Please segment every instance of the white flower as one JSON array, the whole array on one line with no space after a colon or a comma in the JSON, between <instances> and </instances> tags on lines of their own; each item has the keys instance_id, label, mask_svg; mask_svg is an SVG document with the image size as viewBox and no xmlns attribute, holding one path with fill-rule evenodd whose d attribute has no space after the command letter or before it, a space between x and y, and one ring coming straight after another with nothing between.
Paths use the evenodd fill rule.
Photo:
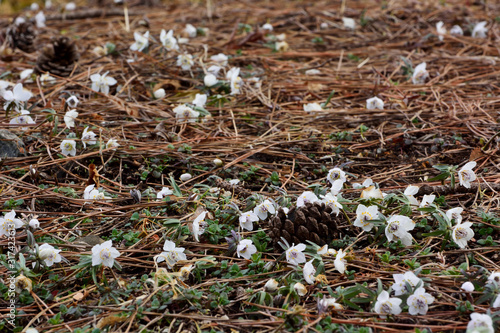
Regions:
<instances>
[{"instance_id":1,"label":"white flower","mask_svg":"<svg viewBox=\"0 0 500 333\"><path fill-rule=\"evenodd\" d=\"M412 79L413 84L424 84L427 79L428 79L429 75L429 74L426 69L426 63L424 62L415 67Z\"/></svg>"},{"instance_id":2,"label":"white flower","mask_svg":"<svg viewBox=\"0 0 500 333\"><path fill-rule=\"evenodd\" d=\"M29 221L29 226L35 229L39 228L40 227L40 223L37 218L36 220L35 218Z\"/></svg>"},{"instance_id":3,"label":"white flower","mask_svg":"<svg viewBox=\"0 0 500 333\"><path fill-rule=\"evenodd\" d=\"M101 91L104 94L108 94L110 90L110 88L109 87L114 85L118 82L113 78L107 76L108 72L104 73L106 74L101 75L97 73L90 76L91 82L92 80L92 85L91 89L97 92Z\"/></svg>"},{"instance_id":4,"label":"white flower","mask_svg":"<svg viewBox=\"0 0 500 333\"><path fill-rule=\"evenodd\" d=\"M474 231L470 228L472 224L471 222L466 222L464 223L458 223L452 230L452 238L455 243L462 249L466 247L467 243L474 235Z\"/></svg>"},{"instance_id":5,"label":"white flower","mask_svg":"<svg viewBox=\"0 0 500 333\"><path fill-rule=\"evenodd\" d=\"M259 217L252 211L249 211L242 213L239 218L239 222L242 229L247 229L245 230L252 231L253 229L253 222L257 222L259 221Z\"/></svg>"},{"instance_id":6,"label":"white flower","mask_svg":"<svg viewBox=\"0 0 500 333\"><path fill-rule=\"evenodd\" d=\"M178 42L177 44L177 40L173 35L173 30L168 30L168 34L163 28L160 35L160 40L162 44L168 51L177 50L179 49Z\"/></svg>"},{"instance_id":7,"label":"white flower","mask_svg":"<svg viewBox=\"0 0 500 333\"><path fill-rule=\"evenodd\" d=\"M46 19L44 14L42 10L35 15L36 26L39 28L41 28L46 27L45 23Z\"/></svg>"},{"instance_id":8,"label":"white flower","mask_svg":"<svg viewBox=\"0 0 500 333\"><path fill-rule=\"evenodd\" d=\"M500 308L500 293L495 299L491 307L494 308Z\"/></svg>"},{"instance_id":9,"label":"white flower","mask_svg":"<svg viewBox=\"0 0 500 333\"><path fill-rule=\"evenodd\" d=\"M362 184L357 183L353 183L353 187L354 189L358 189L367 188L374 184L371 178L367 178Z\"/></svg>"},{"instance_id":10,"label":"white flower","mask_svg":"<svg viewBox=\"0 0 500 333\"><path fill-rule=\"evenodd\" d=\"M439 40L443 42L444 36L446 33L446 28L444 27L444 23L441 21L436 24L436 28Z\"/></svg>"},{"instance_id":11,"label":"white flower","mask_svg":"<svg viewBox=\"0 0 500 333\"><path fill-rule=\"evenodd\" d=\"M275 36L276 40L280 41L284 41L286 38L286 34L284 33L280 34Z\"/></svg>"},{"instance_id":12,"label":"white flower","mask_svg":"<svg viewBox=\"0 0 500 333\"><path fill-rule=\"evenodd\" d=\"M382 291L378 296L375 305L374 309L376 313L380 314L380 318L386 318L386 315L391 314L397 315L401 313L401 306L402 300L398 298L390 298L388 291Z\"/></svg>"},{"instance_id":13,"label":"white flower","mask_svg":"<svg viewBox=\"0 0 500 333\"><path fill-rule=\"evenodd\" d=\"M153 96L154 94L155 99L161 99L165 97L166 95L165 89L161 88L154 91Z\"/></svg>"},{"instance_id":14,"label":"white flower","mask_svg":"<svg viewBox=\"0 0 500 333\"><path fill-rule=\"evenodd\" d=\"M219 66L215 65L211 65L207 70L207 72L214 75L215 76L217 76L219 72L222 68ZM234 68L230 68L232 69L227 73L228 75L231 71L232 70L234 70ZM230 79L230 75L226 78L229 79Z\"/></svg>"},{"instance_id":15,"label":"white flower","mask_svg":"<svg viewBox=\"0 0 500 333\"><path fill-rule=\"evenodd\" d=\"M96 134L92 131L88 131L88 127L86 127L83 132L81 140L84 146L85 149L87 144L91 145L96 144Z\"/></svg>"},{"instance_id":16,"label":"white flower","mask_svg":"<svg viewBox=\"0 0 500 333\"><path fill-rule=\"evenodd\" d=\"M187 35L192 38L197 36L197 29L192 25L191 24L187 24L184 30Z\"/></svg>"},{"instance_id":17,"label":"white flower","mask_svg":"<svg viewBox=\"0 0 500 333\"><path fill-rule=\"evenodd\" d=\"M52 1L50 0L45 0L45 8L48 9L52 7Z\"/></svg>"},{"instance_id":18,"label":"white flower","mask_svg":"<svg viewBox=\"0 0 500 333\"><path fill-rule=\"evenodd\" d=\"M453 219L454 219L457 224L461 223L462 219L461 213L463 212L463 208L459 207L455 208L453 208L446 211L446 215L450 221Z\"/></svg>"},{"instance_id":19,"label":"white flower","mask_svg":"<svg viewBox=\"0 0 500 333\"><path fill-rule=\"evenodd\" d=\"M271 214L276 214L276 210L273 204L270 200L267 199L259 205L254 208L254 212L261 220L265 220L267 217L269 212Z\"/></svg>"},{"instance_id":20,"label":"white flower","mask_svg":"<svg viewBox=\"0 0 500 333\"><path fill-rule=\"evenodd\" d=\"M207 95L205 94L196 94L195 99L191 102L196 106L201 108L205 108L204 107L207 101Z\"/></svg>"},{"instance_id":21,"label":"white flower","mask_svg":"<svg viewBox=\"0 0 500 333\"><path fill-rule=\"evenodd\" d=\"M346 181L346 173L339 168L337 167L330 170L327 176L328 181L333 185L336 180L341 180L342 182L342 183Z\"/></svg>"},{"instance_id":22,"label":"white flower","mask_svg":"<svg viewBox=\"0 0 500 333\"><path fill-rule=\"evenodd\" d=\"M56 249L52 246L46 243L43 243L39 248L39 258L44 261L45 265L50 267L51 266L55 263L57 263L61 262L62 258L60 254L61 250Z\"/></svg>"},{"instance_id":23,"label":"white flower","mask_svg":"<svg viewBox=\"0 0 500 333\"><path fill-rule=\"evenodd\" d=\"M324 308L328 308L331 307L336 310L340 310L344 308L343 307L341 304L337 303L335 298L326 298L324 295L322 300L321 298L319 301L321 304L320 306Z\"/></svg>"},{"instance_id":24,"label":"white flower","mask_svg":"<svg viewBox=\"0 0 500 333\"><path fill-rule=\"evenodd\" d=\"M70 2L65 5L65 10L68 11L74 11L76 8L76 4L74 2Z\"/></svg>"},{"instance_id":25,"label":"white flower","mask_svg":"<svg viewBox=\"0 0 500 333\"><path fill-rule=\"evenodd\" d=\"M16 18L14 22L15 25L19 25L26 22L26 19L24 17L20 16L16 17Z\"/></svg>"},{"instance_id":26,"label":"white flower","mask_svg":"<svg viewBox=\"0 0 500 333\"><path fill-rule=\"evenodd\" d=\"M471 282L467 281L462 284L461 289L465 291L466 292L473 292L475 288L474 289L474 285Z\"/></svg>"},{"instance_id":27,"label":"white flower","mask_svg":"<svg viewBox=\"0 0 500 333\"><path fill-rule=\"evenodd\" d=\"M345 270L346 260L344 259L346 255L346 251L345 253L341 248L336 254L336 256L334 262L335 269L341 273L342 274L344 274Z\"/></svg>"},{"instance_id":28,"label":"white flower","mask_svg":"<svg viewBox=\"0 0 500 333\"><path fill-rule=\"evenodd\" d=\"M180 180L185 182L186 181L190 180L192 177L193 176L189 173L183 173L185 174L181 174L180 179Z\"/></svg>"},{"instance_id":29,"label":"white flower","mask_svg":"<svg viewBox=\"0 0 500 333\"><path fill-rule=\"evenodd\" d=\"M231 75L230 80L231 95L235 95L240 93L241 86L242 84L242 80L240 76L239 77L240 68L235 68Z\"/></svg>"},{"instance_id":30,"label":"white flower","mask_svg":"<svg viewBox=\"0 0 500 333\"><path fill-rule=\"evenodd\" d=\"M305 206L306 203L314 203L319 201L318 197L311 191L304 191L297 199L297 201L296 206L299 207Z\"/></svg>"},{"instance_id":31,"label":"white flower","mask_svg":"<svg viewBox=\"0 0 500 333\"><path fill-rule=\"evenodd\" d=\"M76 154L76 142L73 140L63 140L61 143L60 147L61 149L61 153L66 156L70 156L68 155L75 156Z\"/></svg>"},{"instance_id":32,"label":"white flower","mask_svg":"<svg viewBox=\"0 0 500 333\"><path fill-rule=\"evenodd\" d=\"M388 223L385 229L385 233L388 240L391 241L397 240L401 240L402 244L409 247L412 243L412 235L407 231L413 230L416 224L409 218L405 216L399 215L394 215L389 218Z\"/></svg>"},{"instance_id":33,"label":"white flower","mask_svg":"<svg viewBox=\"0 0 500 333\"><path fill-rule=\"evenodd\" d=\"M422 280L417 277L413 272L409 271L402 274L394 274L393 277L395 281L396 282L392 285L392 289L395 291L395 295L398 296L409 293L411 291L406 288L406 281L413 288L415 288L418 284L422 282Z\"/></svg>"},{"instance_id":34,"label":"white flower","mask_svg":"<svg viewBox=\"0 0 500 333\"><path fill-rule=\"evenodd\" d=\"M313 265L312 263L314 259L309 260L311 261L306 262L305 266L304 264L303 272L305 281L309 284L314 284L315 280L315 276L316 270Z\"/></svg>"},{"instance_id":35,"label":"white flower","mask_svg":"<svg viewBox=\"0 0 500 333\"><path fill-rule=\"evenodd\" d=\"M45 85L47 83L52 83L57 80L48 73L43 73L45 74L40 75L40 81L42 85Z\"/></svg>"},{"instance_id":36,"label":"white flower","mask_svg":"<svg viewBox=\"0 0 500 333\"><path fill-rule=\"evenodd\" d=\"M383 110L384 108L384 101L377 97L373 97L371 98L366 100L366 108L370 110L376 109Z\"/></svg>"},{"instance_id":37,"label":"white flower","mask_svg":"<svg viewBox=\"0 0 500 333\"><path fill-rule=\"evenodd\" d=\"M33 2L30 6L30 10L35 11L39 10L39 4L35 2Z\"/></svg>"},{"instance_id":38,"label":"white flower","mask_svg":"<svg viewBox=\"0 0 500 333\"><path fill-rule=\"evenodd\" d=\"M413 295L409 296L407 302L409 309L409 313L412 315L419 315L417 314L425 315L428 310L428 305L434 303L434 297L427 293L426 293L424 288L420 287L421 288L416 289Z\"/></svg>"},{"instance_id":39,"label":"white flower","mask_svg":"<svg viewBox=\"0 0 500 333\"><path fill-rule=\"evenodd\" d=\"M355 20L351 18L343 17L342 18L343 23L344 27L344 28L354 30L356 26Z\"/></svg>"},{"instance_id":40,"label":"white flower","mask_svg":"<svg viewBox=\"0 0 500 333\"><path fill-rule=\"evenodd\" d=\"M321 74L321 71L317 69L309 69L311 70L306 70L305 73L307 75L317 75Z\"/></svg>"},{"instance_id":41,"label":"white flower","mask_svg":"<svg viewBox=\"0 0 500 333\"><path fill-rule=\"evenodd\" d=\"M321 203L323 203L331 208L332 210L331 214L335 213L338 216L341 208L342 210L342 206L338 201L338 200L337 196L332 194L333 193L328 193L321 199Z\"/></svg>"},{"instance_id":42,"label":"white flower","mask_svg":"<svg viewBox=\"0 0 500 333\"><path fill-rule=\"evenodd\" d=\"M173 194L173 191L167 187L163 187L162 190L157 193L157 199L163 199L164 196L171 195Z\"/></svg>"},{"instance_id":43,"label":"white flower","mask_svg":"<svg viewBox=\"0 0 500 333\"><path fill-rule=\"evenodd\" d=\"M303 296L307 294L307 288L301 283L295 283L294 285L294 289L297 293L299 296Z\"/></svg>"},{"instance_id":44,"label":"white flower","mask_svg":"<svg viewBox=\"0 0 500 333\"><path fill-rule=\"evenodd\" d=\"M317 254L322 255L323 255L327 254L328 250L328 245L325 245L317 249Z\"/></svg>"},{"instance_id":45,"label":"white flower","mask_svg":"<svg viewBox=\"0 0 500 333\"><path fill-rule=\"evenodd\" d=\"M238 257L242 257L248 260L250 260L252 255L257 252L256 246L254 245L253 244L252 240L248 239L243 239L245 240L241 240L237 246L237 253Z\"/></svg>"},{"instance_id":46,"label":"white flower","mask_svg":"<svg viewBox=\"0 0 500 333\"><path fill-rule=\"evenodd\" d=\"M240 180L238 179L233 179L229 180L229 182L231 185L235 185L239 184Z\"/></svg>"},{"instance_id":47,"label":"white flower","mask_svg":"<svg viewBox=\"0 0 500 333\"><path fill-rule=\"evenodd\" d=\"M26 329L25 332L26 333L39 333L39 331L35 328L30 327Z\"/></svg>"},{"instance_id":48,"label":"white flower","mask_svg":"<svg viewBox=\"0 0 500 333\"><path fill-rule=\"evenodd\" d=\"M472 313L470 316L471 319L468 324L466 333L494 333L493 323L492 319L489 315L485 314L476 313Z\"/></svg>"},{"instance_id":49,"label":"white flower","mask_svg":"<svg viewBox=\"0 0 500 333\"><path fill-rule=\"evenodd\" d=\"M287 262L293 265L297 265L306 261L305 255L301 252L306 249L306 245L301 243L300 243L296 245L292 244L290 248L286 250L286 256Z\"/></svg>"},{"instance_id":50,"label":"white flower","mask_svg":"<svg viewBox=\"0 0 500 333\"><path fill-rule=\"evenodd\" d=\"M203 234L205 230L207 223L205 222L205 218L208 212L204 211L193 221L192 227L192 231L194 239L198 242L199 242L199 235Z\"/></svg>"},{"instance_id":51,"label":"white flower","mask_svg":"<svg viewBox=\"0 0 500 333\"><path fill-rule=\"evenodd\" d=\"M273 292L277 290L278 284L278 283L275 279L271 278L266 283L264 287L264 290L267 292Z\"/></svg>"},{"instance_id":52,"label":"white flower","mask_svg":"<svg viewBox=\"0 0 500 333\"><path fill-rule=\"evenodd\" d=\"M342 190L344 184L344 180L340 179L338 179L334 181L330 189L330 193L335 196Z\"/></svg>"},{"instance_id":53,"label":"white flower","mask_svg":"<svg viewBox=\"0 0 500 333\"><path fill-rule=\"evenodd\" d=\"M84 200L94 200L109 199L109 197L105 197L104 193L99 191L98 189L95 189L95 185L93 184L88 186L87 186L84 191L84 195L83 196Z\"/></svg>"},{"instance_id":54,"label":"white flower","mask_svg":"<svg viewBox=\"0 0 500 333\"><path fill-rule=\"evenodd\" d=\"M134 36L135 42L129 48L133 51L137 51L141 52L148 47L149 43L149 31L148 31L142 35L138 32L134 32Z\"/></svg>"},{"instance_id":55,"label":"white flower","mask_svg":"<svg viewBox=\"0 0 500 333\"><path fill-rule=\"evenodd\" d=\"M432 204L435 199L435 195L424 195L421 202L419 207L422 208L427 207L431 204Z\"/></svg>"},{"instance_id":56,"label":"white flower","mask_svg":"<svg viewBox=\"0 0 500 333\"><path fill-rule=\"evenodd\" d=\"M25 69L27 70L23 70L20 74L20 78L21 80L26 80L26 81L27 82L33 82L33 80L29 77L31 77L34 71L33 69ZM26 79L28 79L27 81Z\"/></svg>"},{"instance_id":57,"label":"white flower","mask_svg":"<svg viewBox=\"0 0 500 333\"><path fill-rule=\"evenodd\" d=\"M200 113L187 106L183 104L180 105L173 109L173 111L176 115L176 119L181 122L188 122L188 123L192 122L196 122L197 118L199 117Z\"/></svg>"},{"instance_id":58,"label":"white flower","mask_svg":"<svg viewBox=\"0 0 500 333\"><path fill-rule=\"evenodd\" d=\"M463 32L462 28L458 25L454 25L450 30L450 34L455 35L463 36L464 33Z\"/></svg>"},{"instance_id":59,"label":"white flower","mask_svg":"<svg viewBox=\"0 0 500 333\"><path fill-rule=\"evenodd\" d=\"M418 186L414 186L410 185L405 189L404 194L407 198L411 206L412 205L418 206L419 204L417 200L414 196L414 195L418 193L419 188Z\"/></svg>"},{"instance_id":60,"label":"white flower","mask_svg":"<svg viewBox=\"0 0 500 333\"><path fill-rule=\"evenodd\" d=\"M373 227L374 226L370 221L378 218L378 207L374 205L367 207L361 204L359 204L357 208L356 213L357 216L355 221L354 222L354 226L356 226L360 227L365 231L370 231Z\"/></svg>"},{"instance_id":61,"label":"white flower","mask_svg":"<svg viewBox=\"0 0 500 333\"><path fill-rule=\"evenodd\" d=\"M289 44L285 41L275 42L275 50L279 52L286 52L288 49L289 48Z\"/></svg>"},{"instance_id":62,"label":"white flower","mask_svg":"<svg viewBox=\"0 0 500 333\"><path fill-rule=\"evenodd\" d=\"M79 102L78 98L76 96L72 95L66 100L66 104L71 108L76 108Z\"/></svg>"},{"instance_id":63,"label":"white flower","mask_svg":"<svg viewBox=\"0 0 500 333\"><path fill-rule=\"evenodd\" d=\"M384 197L384 195L379 188L377 188L373 185L372 185L364 189L363 190L360 197L364 199L368 199L372 198L379 199L383 199Z\"/></svg>"},{"instance_id":64,"label":"white flower","mask_svg":"<svg viewBox=\"0 0 500 333\"><path fill-rule=\"evenodd\" d=\"M64 116L64 121L66 125L67 128L71 128L75 126L75 119L78 117L79 113L74 109L67 111Z\"/></svg>"},{"instance_id":65,"label":"white flower","mask_svg":"<svg viewBox=\"0 0 500 333\"><path fill-rule=\"evenodd\" d=\"M218 81L215 75L211 73L208 73L204 78L204 82L205 86L210 87L218 83Z\"/></svg>"},{"instance_id":66,"label":"white flower","mask_svg":"<svg viewBox=\"0 0 500 333\"><path fill-rule=\"evenodd\" d=\"M308 112L309 113L319 111L323 111L323 109L319 103L316 102L312 103L304 104L303 107L304 111Z\"/></svg>"},{"instance_id":67,"label":"white flower","mask_svg":"<svg viewBox=\"0 0 500 333\"><path fill-rule=\"evenodd\" d=\"M103 243L93 246L92 251L92 266L103 264L103 265L112 268L114 263L114 259L120 256L119 252L116 248L112 247L112 242L113 241L109 240Z\"/></svg>"},{"instance_id":68,"label":"white flower","mask_svg":"<svg viewBox=\"0 0 500 333\"><path fill-rule=\"evenodd\" d=\"M166 261L167 265L170 269L179 261L182 260L186 260L186 255L182 252L186 249L182 248L175 247L175 243L169 240L166 240L164 244L163 250L165 251L156 257L156 262L159 262Z\"/></svg>"},{"instance_id":69,"label":"white flower","mask_svg":"<svg viewBox=\"0 0 500 333\"><path fill-rule=\"evenodd\" d=\"M458 172L459 181L460 185L465 186L463 187L470 188L471 186L471 182L472 182L476 179L476 175L472 169L478 164L474 161L465 164Z\"/></svg>"},{"instance_id":70,"label":"white flower","mask_svg":"<svg viewBox=\"0 0 500 333\"><path fill-rule=\"evenodd\" d=\"M498 272L492 272L488 278L487 281L488 285L490 283L496 282L497 285L500 286L500 271Z\"/></svg>"},{"instance_id":71,"label":"white flower","mask_svg":"<svg viewBox=\"0 0 500 333\"><path fill-rule=\"evenodd\" d=\"M24 89L21 83L17 83L14 87L12 91L4 91L3 96L6 102L4 105L5 111L12 104L16 110L22 109L24 102L27 102L32 96L31 92Z\"/></svg>"},{"instance_id":72,"label":"white flower","mask_svg":"<svg viewBox=\"0 0 500 333\"><path fill-rule=\"evenodd\" d=\"M24 225L22 221L19 219L15 218L16 213L13 209L11 212L7 213L2 217L0 219L0 235L12 236L14 229L18 229L22 227Z\"/></svg>"},{"instance_id":73,"label":"white flower","mask_svg":"<svg viewBox=\"0 0 500 333\"><path fill-rule=\"evenodd\" d=\"M273 31L273 27L270 23L266 23L260 28L263 30Z\"/></svg>"},{"instance_id":74,"label":"white flower","mask_svg":"<svg viewBox=\"0 0 500 333\"><path fill-rule=\"evenodd\" d=\"M184 70L190 70L193 65L194 65L193 56L190 54L179 54L177 58L177 66L179 66Z\"/></svg>"},{"instance_id":75,"label":"white flower","mask_svg":"<svg viewBox=\"0 0 500 333\"><path fill-rule=\"evenodd\" d=\"M35 124L35 121L29 115L29 111L25 110L22 110L20 111L21 115L11 119L9 122L9 124L21 125L24 124ZM28 130L28 128L26 127L21 127L21 130Z\"/></svg>"},{"instance_id":76,"label":"white flower","mask_svg":"<svg viewBox=\"0 0 500 333\"><path fill-rule=\"evenodd\" d=\"M486 27L487 22L485 21L484 21L477 23L474 27L472 33L472 37L475 38L486 38L486 34L488 30Z\"/></svg>"},{"instance_id":77,"label":"white flower","mask_svg":"<svg viewBox=\"0 0 500 333\"><path fill-rule=\"evenodd\" d=\"M110 138L106 144L106 149L112 148L116 148L120 146L120 145L117 141L116 139Z\"/></svg>"},{"instance_id":78,"label":"white flower","mask_svg":"<svg viewBox=\"0 0 500 333\"><path fill-rule=\"evenodd\" d=\"M214 55L210 57L211 60L221 66L227 66L228 64L228 58L225 54L221 53L217 54L219 55Z\"/></svg>"}]
</instances>

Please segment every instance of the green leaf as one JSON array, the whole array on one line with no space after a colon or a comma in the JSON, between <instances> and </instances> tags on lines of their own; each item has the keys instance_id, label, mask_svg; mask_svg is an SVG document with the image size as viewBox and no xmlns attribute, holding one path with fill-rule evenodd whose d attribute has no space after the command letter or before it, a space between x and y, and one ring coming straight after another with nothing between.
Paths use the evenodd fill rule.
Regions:
<instances>
[{"instance_id":1,"label":"green leaf","mask_svg":"<svg viewBox=\"0 0 500 333\"><path fill-rule=\"evenodd\" d=\"M169 180L169 181L173 189L173 194L178 197L181 197L182 195L182 193L179 187L176 183L174 178L171 174Z\"/></svg>"},{"instance_id":2,"label":"green leaf","mask_svg":"<svg viewBox=\"0 0 500 333\"><path fill-rule=\"evenodd\" d=\"M435 177L428 179L428 181L439 181L447 179L451 174L448 172L444 172Z\"/></svg>"}]
</instances>

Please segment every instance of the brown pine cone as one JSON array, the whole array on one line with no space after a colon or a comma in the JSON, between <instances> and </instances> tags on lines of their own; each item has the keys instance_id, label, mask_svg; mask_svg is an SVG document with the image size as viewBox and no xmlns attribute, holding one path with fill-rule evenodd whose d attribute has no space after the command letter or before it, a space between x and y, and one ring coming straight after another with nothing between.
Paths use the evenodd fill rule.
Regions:
<instances>
[{"instance_id":1,"label":"brown pine cone","mask_svg":"<svg viewBox=\"0 0 500 333\"><path fill-rule=\"evenodd\" d=\"M6 30L5 33L5 39L7 40L7 44L13 49L17 48L25 52L30 53L35 52L35 41L37 34L35 25L31 21L27 21L19 24L12 23Z\"/></svg>"},{"instance_id":2,"label":"brown pine cone","mask_svg":"<svg viewBox=\"0 0 500 333\"><path fill-rule=\"evenodd\" d=\"M280 208L277 215L270 220L270 227L271 231L270 235L274 248L279 251L283 250L278 244L282 237L290 244L306 243L306 241L310 241L320 246L324 245L339 237L339 232L338 228L339 218L331 214L332 208L324 204L314 203L315 204L307 203L303 206L298 208L294 207L287 214Z\"/></svg>"},{"instance_id":3,"label":"brown pine cone","mask_svg":"<svg viewBox=\"0 0 500 333\"><path fill-rule=\"evenodd\" d=\"M43 47L41 52L37 59L35 70L37 74L48 72L55 75L65 77L69 76L72 72L80 56L78 49L74 41L65 36L61 36L52 38L51 43Z\"/></svg>"}]
</instances>

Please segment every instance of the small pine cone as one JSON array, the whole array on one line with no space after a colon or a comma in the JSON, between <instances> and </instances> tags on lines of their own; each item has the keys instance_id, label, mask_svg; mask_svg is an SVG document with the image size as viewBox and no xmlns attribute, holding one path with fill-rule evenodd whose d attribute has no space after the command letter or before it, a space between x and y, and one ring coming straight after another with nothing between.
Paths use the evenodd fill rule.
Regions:
<instances>
[{"instance_id":1,"label":"small pine cone","mask_svg":"<svg viewBox=\"0 0 500 333\"><path fill-rule=\"evenodd\" d=\"M58 76L66 77L71 74L80 56L78 49L74 41L67 37L62 36L52 38L51 43L43 47L42 51L38 57L35 69L37 74L48 72Z\"/></svg>"},{"instance_id":2,"label":"small pine cone","mask_svg":"<svg viewBox=\"0 0 500 333\"><path fill-rule=\"evenodd\" d=\"M25 52L30 53L35 52L35 41L37 34L35 25L31 21L27 21L19 24L11 24L7 29L5 33L5 37L9 46L13 49L17 48Z\"/></svg>"},{"instance_id":3,"label":"small pine cone","mask_svg":"<svg viewBox=\"0 0 500 333\"><path fill-rule=\"evenodd\" d=\"M330 243L333 240L339 238L338 217L331 215L332 211L331 207L324 204L314 203L315 204L307 203L303 206L298 208L293 207L286 215L282 209L279 209L278 214L270 220L270 235L274 248L279 251L283 250L278 244L282 237L290 244L306 243L306 241L310 241L320 246Z\"/></svg>"}]
</instances>

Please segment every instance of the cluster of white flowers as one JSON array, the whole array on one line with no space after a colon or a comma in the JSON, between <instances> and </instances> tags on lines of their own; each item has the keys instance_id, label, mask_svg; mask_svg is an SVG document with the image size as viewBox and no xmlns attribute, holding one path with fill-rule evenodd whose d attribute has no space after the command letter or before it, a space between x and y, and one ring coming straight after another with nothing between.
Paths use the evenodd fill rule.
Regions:
<instances>
[{"instance_id":1,"label":"cluster of white flowers","mask_svg":"<svg viewBox=\"0 0 500 333\"><path fill-rule=\"evenodd\" d=\"M403 274L395 274L393 275L395 282L392 287L395 292L395 296L400 296L411 292L407 289L407 285L411 286L413 292L407 299L408 310L411 315L425 315L428 310L428 306L434 302L434 297L427 293L423 287L423 282L412 272L407 272ZM387 315L392 314L397 315L402 312L401 306L402 300L396 297L391 298L387 291L382 291L377 298L377 300L374 306L374 311L379 314L381 318L386 318Z\"/></svg>"}]
</instances>

